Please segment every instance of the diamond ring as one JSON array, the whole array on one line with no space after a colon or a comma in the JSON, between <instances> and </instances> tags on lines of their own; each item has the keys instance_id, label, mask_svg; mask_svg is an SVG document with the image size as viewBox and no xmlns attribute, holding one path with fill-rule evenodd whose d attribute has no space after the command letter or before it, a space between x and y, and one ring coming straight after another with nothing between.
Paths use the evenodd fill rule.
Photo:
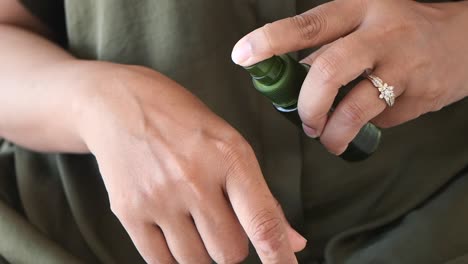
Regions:
<instances>
[{"instance_id":1,"label":"diamond ring","mask_svg":"<svg viewBox=\"0 0 468 264\"><path fill-rule=\"evenodd\" d=\"M385 101L389 107L390 105L390 107L394 105L395 101L394 87L389 85L388 84L384 82L378 77L374 75L370 74L366 74L366 76L378 90L380 93L379 98L385 100Z\"/></svg>"}]
</instances>

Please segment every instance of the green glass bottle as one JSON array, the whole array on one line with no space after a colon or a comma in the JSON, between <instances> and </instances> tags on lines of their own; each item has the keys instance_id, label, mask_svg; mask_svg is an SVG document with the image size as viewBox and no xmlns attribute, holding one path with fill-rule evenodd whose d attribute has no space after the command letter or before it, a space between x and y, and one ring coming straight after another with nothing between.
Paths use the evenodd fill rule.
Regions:
<instances>
[{"instance_id":1,"label":"green glass bottle","mask_svg":"<svg viewBox=\"0 0 468 264\"><path fill-rule=\"evenodd\" d=\"M302 124L297 109L297 105L299 94L302 84L306 77L310 66L297 62L287 55L280 56L274 56L266 60L245 68L252 76L254 86L258 91L271 100L276 109L299 127L302 128ZM366 159L377 150L380 141L381 131L371 123L367 123L359 132L349 145L345 151L340 157L348 161L358 161ZM349 89L349 84L348 87L341 88L338 94L335 104L341 100Z\"/></svg>"}]
</instances>

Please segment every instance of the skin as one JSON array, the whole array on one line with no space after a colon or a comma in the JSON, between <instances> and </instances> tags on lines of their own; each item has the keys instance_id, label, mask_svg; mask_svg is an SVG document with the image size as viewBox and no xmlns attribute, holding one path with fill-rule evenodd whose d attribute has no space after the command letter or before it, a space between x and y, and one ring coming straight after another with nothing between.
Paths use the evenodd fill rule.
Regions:
<instances>
[{"instance_id":1,"label":"skin","mask_svg":"<svg viewBox=\"0 0 468 264\"><path fill-rule=\"evenodd\" d=\"M300 93L298 107L305 133L312 137L320 136L320 140L329 151L338 155L342 153L364 124L370 121L383 128L393 127L416 118L423 114L438 110L468 96L467 74L468 70L468 36L465 29L468 24L468 1L449 3L426 4L408 0L336 0L310 10L298 16L277 21L251 32L239 41L234 48L232 55L233 61L246 67L272 56L300 50L307 48L324 46L303 60L312 66ZM395 105L390 109L383 100L378 98L380 92L367 80L360 82L340 103L331 115L328 112L339 89L363 73L367 69L372 69L374 75L393 86L397 97Z\"/></svg>"},{"instance_id":2,"label":"skin","mask_svg":"<svg viewBox=\"0 0 468 264\"><path fill-rule=\"evenodd\" d=\"M0 69L0 136L32 150L47 152L91 153L96 157L109 197L112 210L126 229L142 256L149 263L211 263L212 259L219 263L239 263L247 256L249 239L264 263L297 263L294 253L305 247L306 240L289 226L280 207L268 189L253 151L243 137L228 124L209 110L203 103L174 81L151 69L141 67L77 59L53 43L53 34L15 0L0 1L0 54L2 61Z\"/></svg>"},{"instance_id":3,"label":"skin","mask_svg":"<svg viewBox=\"0 0 468 264\"><path fill-rule=\"evenodd\" d=\"M148 263L203 263L208 263L212 259L219 263L239 263L247 253L247 239L251 240L264 263L297 263L293 252L305 247L305 240L290 227L266 185L251 147L234 129L204 106L200 101L178 84L153 70L141 67L79 60L53 44L53 34L14 0L0 1L0 56L4 62L0 66L0 136L34 150L95 154L108 192L113 211L123 224L140 252ZM405 0L342 0L329 3L299 16L275 22L253 32L240 41L233 53L233 60L242 65L249 65L273 55L329 44L304 60L313 66L301 92L299 109L307 134L319 137L331 152L341 153L363 124L370 120L383 127L390 127L407 121L427 112L435 111L467 96L466 75L468 60L468 41L464 33L468 20L468 2L431 5ZM342 102L329 118L327 112L338 89L368 68L374 69L375 74L396 87L397 103L390 109L379 99L375 88L367 81L360 83Z\"/></svg>"}]
</instances>

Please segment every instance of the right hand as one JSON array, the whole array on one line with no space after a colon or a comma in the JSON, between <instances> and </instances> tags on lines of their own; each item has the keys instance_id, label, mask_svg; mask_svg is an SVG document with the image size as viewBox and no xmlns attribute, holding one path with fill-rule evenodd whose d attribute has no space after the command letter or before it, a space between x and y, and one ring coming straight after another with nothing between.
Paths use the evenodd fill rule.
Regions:
<instances>
[{"instance_id":1,"label":"right hand","mask_svg":"<svg viewBox=\"0 0 468 264\"><path fill-rule=\"evenodd\" d=\"M263 263L297 263L294 253L304 248L307 241L289 226L278 204L270 192L264 179L253 151L243 137L224 121L213 113L194 96L176 83L149 69L133 66L113 66L100 77L105 80L88 90L86 98L87 110L83 115L85 122L81 132L88 147L96 158L109 195L112 210L124 226L141 254L148 263L211 263L211 258L218 263L239 263L248 255L248 238L252 242Z\"/></svg>"}]
</instances>

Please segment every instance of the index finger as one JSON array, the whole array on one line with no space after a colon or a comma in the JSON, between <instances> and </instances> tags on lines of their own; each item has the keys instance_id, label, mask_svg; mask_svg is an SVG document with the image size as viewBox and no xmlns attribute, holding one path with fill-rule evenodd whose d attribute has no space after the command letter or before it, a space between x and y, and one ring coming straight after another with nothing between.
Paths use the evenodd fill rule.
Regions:
<instances>
[{"instance_id":1,"label":"index finger","mask_svg":"<svg viewBox=\"0 0 468 264\"><path fill-rule=\"evenodd\" d=\"M364 1L350 0L338 0L326 3L297 16L283 19L264 26L253 31L241 39L235 46L232 53L232 58L234 62L242 66L249 66L275 55L279 55L303 49L325 44L344 36L353 31L361 22L364 8L362 6Z\"/></svg>"},{"instance_id":2,"label":"index finger","mask_svg":"<svg viewBox=\"0 0 468 264\"><path fill-rule=\"evenodd\" d=\"M263 263L281 263L288 264L297 263L297 261L289 241L285 223L277 208L275 200L262 176L261 171L254 157L252 162L239 162L226 178L226 189L227 195L236 214L238 219L256 250Z\"/></svg>"}]
</instances>

